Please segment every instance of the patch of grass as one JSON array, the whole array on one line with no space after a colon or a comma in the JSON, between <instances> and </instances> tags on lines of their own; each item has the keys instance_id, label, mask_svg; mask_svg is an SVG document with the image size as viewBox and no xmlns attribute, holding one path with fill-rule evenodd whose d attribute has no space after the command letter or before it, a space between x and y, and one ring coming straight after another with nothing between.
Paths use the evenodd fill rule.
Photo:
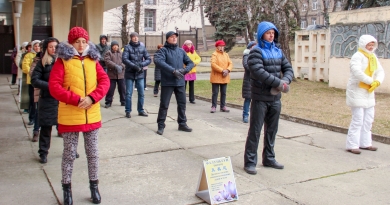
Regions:
<instances>
[{"instance_id":1,"label":"patch of grass","mask_svg":"<svg viewBox=\"0 0 390 205\"><path fill-rule=\"evenodd\" d=\"M345 89L329 88L327 83L310 81L298 79L291 84L290 92L286 94L282 94L282 113L293 116L339 126L346 128L348 128L351 118L351 110L346 104ZM372 131L373 133L387 136L390 136L390 120L388 116L390 116L390 103L387 102L390 96L389 94L376 93L375 120L373 124ZM231 80L227 88L227 102L239 105L242 105L244 101L241 94L242 90L242 80ZM195 83L195 95L210 98L212 94L211 89L211 83L207 80L197 80Z\"/></svg>"}]
</instances>

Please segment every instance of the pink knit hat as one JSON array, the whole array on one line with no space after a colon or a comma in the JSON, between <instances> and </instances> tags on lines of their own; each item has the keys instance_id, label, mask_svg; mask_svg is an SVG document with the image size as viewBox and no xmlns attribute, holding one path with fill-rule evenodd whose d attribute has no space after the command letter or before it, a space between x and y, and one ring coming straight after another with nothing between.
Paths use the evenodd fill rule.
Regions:
<instances>
[{"instance_id":1,"label":"pink knit hat","mask_svg":"<svg viewBox=\"0 0 390 205\"><path fill-rule=\"evenodd\" d=\"M184 43L184 45L189 44L193 44L191 40L186 40Z\"/></svg>"},{"instance_id":2,"label":"pink knit hat","mask_svg":"<svg viewBox=\"0 0 390 205\"><path fill-rule=\"evenodd\" d=\"M89 41L89 37L88 33L84 28L80 27L73 27L69 32L68 37L68 41L69 43L73 43L76 40L81 37L86 39L87 43Z\"/></svg>"}]
</instances>

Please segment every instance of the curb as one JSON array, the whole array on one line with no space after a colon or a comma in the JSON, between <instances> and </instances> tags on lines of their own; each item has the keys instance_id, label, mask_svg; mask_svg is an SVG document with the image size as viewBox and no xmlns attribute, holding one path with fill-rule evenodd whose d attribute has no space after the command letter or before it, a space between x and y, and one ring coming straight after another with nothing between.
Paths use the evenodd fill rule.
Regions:
<instances>
[{"instance_id":1,"label":"curb","mask_svg":"<svg viewBox=\"0 0 390 205\"><path fill-rule=\"evenodd\" d=\"M302 124L320 128L325 129L332 131L341 133L346 134L348 133L348 128L328 124L319 122L317 121L305 119L284 114L280 113L280 119L281 119ZM372 140L378 142L380 142L386 144L390 144L390 137L382 135L372 133ZM229 103L225 103L230 107L238 109L242 109L242 105L240 105ZM195 95L195 98L201 100L211 103L211 99ZM154 86L148 85L149 87L153 87Z\"/></svg>"}]
</instances>

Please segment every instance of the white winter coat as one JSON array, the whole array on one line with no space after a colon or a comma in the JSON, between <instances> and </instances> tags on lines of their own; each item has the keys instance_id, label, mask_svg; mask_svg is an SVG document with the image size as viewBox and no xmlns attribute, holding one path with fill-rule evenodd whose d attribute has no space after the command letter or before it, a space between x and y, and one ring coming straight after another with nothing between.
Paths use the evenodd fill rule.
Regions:
<instances>
[{"instance_id":1,"label":"white winter coat","mask_svg":"<svg viewBox=\"0 0 390 205\"><path fill-rule=\"evenodd\" d=\"M377 80L382 84L385 75L382 67L375 54L374 54L377 61L377 68L374 72L372 78L364 73L368 65L368 58L362 53L358 51L352 57L350 63L350 75L346 91L346 104L351 107L358 107L367 108L375 106L375 96L374 91L370 93L365 89L359 87L359 83L362 82L369 85ZM366 53L373 53L378 46L377 40L373 36L369 35L362 35L359 40L359 48L363 49ZM369 42L375 42L375 46L372 52L368 51L365 47Z\"/></svg>"}]
</instances>

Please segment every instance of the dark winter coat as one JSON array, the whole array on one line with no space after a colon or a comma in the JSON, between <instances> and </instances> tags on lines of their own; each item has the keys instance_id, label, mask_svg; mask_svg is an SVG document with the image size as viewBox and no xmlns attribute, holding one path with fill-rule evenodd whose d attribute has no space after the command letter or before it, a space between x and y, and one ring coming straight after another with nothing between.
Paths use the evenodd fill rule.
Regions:
<instances>
[{"instance_id":1,"label":"dark winter coat","mask_svg":"<svg viewBox=\"0 0 390 205\"><path fill-rule=\"evenodd\" d=\"M283 80L290 84L294 76L292 67L285 56L280 48L276 44L278 35L278 31L272 23L264 22L259 25L257 35L258 45L252 49L249 55L248 60L248 64L250 72L251 82L251 96L252 100L269 101L273 101L280 100L281 97L281 93L275 95L271 95L270 91L272 87L278 87ZM271 43L266 41L262 39L263 34L270 29L275 29L275 41Z\"/></svg>"},{"instance_id":2,"label":"dark winter coat","mask_svg":"<svg viewBox=\"0 0 390 205\"><path fill-rule=\"evenodd\" d=\"M97 50L99 51L100 55L99 62L101 66L105 69L107 69L105 62L104 57L106 53L106 52L110 50L110 47L106 44L107 45L103 45L99 43L95 45ZM103 38L108 38L104 35L100 35L100 41Z\"/></svg>"},{"instance_id":3,"label":"dark winter coat","mask_svg":"<svg viewBox=\"0 0 390 205\"><path fill-rule=\"evenodd\" d=\"M142 68L147 66L151 63L151 59L149 54L147 51L145 46L140 44L140 42L134 43L135 42L130 42L129 44L125 46L124 51L122 55L122 61L125 65L126 66L125 77L127 79L143 79L144 77L144 73L142 72L137 72L139 66L140 67Z\"/></svg>"},{"instance_id":4,"label":"dark winter coat","mask_svg":"<svg viewBox=\"0 0 390 205\"><path fill-rule=\"evenodd\" d=\"M32 74L31 83L34 87L40 89L40 95L38 104L39 114L39 126L50 126L57 125L58 110L58 106L59 102L53 98L49 91L49 87L48 84L50 73L52 69L54 62L49 65L43 66L41 60L39 60Z\"/></svg>"},{"instance_id":5,"label":"dark winter coat","mask_svg":"<svg viewBox=\"0 0 390 205\"><path fill-rule=\"evenodd\" d=\"M250 77L250 73L247 60L248 60L249 54L250 53L243 55L242 63L245 71L244 73L242 89L242 97L246 99L250 99L251 97L251 88Z\"/></svg>"},{"instance_id":6,"label":"dark winter coat","mask_svg":"<svg viewBox=\"0 0 390 205\"><path fill-rule=\"evenodd\" d=\"M18 72L18 68L15 62L15 59L17 55L17 50L15 47L11 55L12 67L11 73L13 74L17 74Z\"/></svg>"},{"instance_id":7,"label":"dark winter coat","mask_svg":"<svg viewBox=\"0 0 390 205\"><path fill-rule=\"evenodd\" d=\"M161 68L159 66L155 65L154 78L155 81L160 81L161 79Z\"/></svg>"},{"instance_id":8,"label":"dark winter coat","mask_svg":"<svg viewBox=\"0 0 390 205\"><path fill-rule=\"evenodd\" d=\"M165 42L164 47L157 51L154 56L154 61L155 65L161 69L161 86L184 86L185 82L184 77L181 79L177 79L173 73L175 69L176 70L182 69L184 63L186 72L187 74L194 66L194 64L183 49L177 46L177 44L170 44L167 42Z\"/></svg>"},{"instance_id":9,"label":"dark winter coat","mask_svg":"<svg viewBox=\"0 0 390 205\"><path fill-rule=\"evenodd\" d=\"M109 50L105 55L104 57L106 66L107 66L107 73L109 78L112 79L123 79L124 77L125 70L125 66L122 62L122 54L118 48L118 51ZM121 66L122 68L122 72L120 73L117 72L116 65Z\"/></svg>"}]
</instances>

